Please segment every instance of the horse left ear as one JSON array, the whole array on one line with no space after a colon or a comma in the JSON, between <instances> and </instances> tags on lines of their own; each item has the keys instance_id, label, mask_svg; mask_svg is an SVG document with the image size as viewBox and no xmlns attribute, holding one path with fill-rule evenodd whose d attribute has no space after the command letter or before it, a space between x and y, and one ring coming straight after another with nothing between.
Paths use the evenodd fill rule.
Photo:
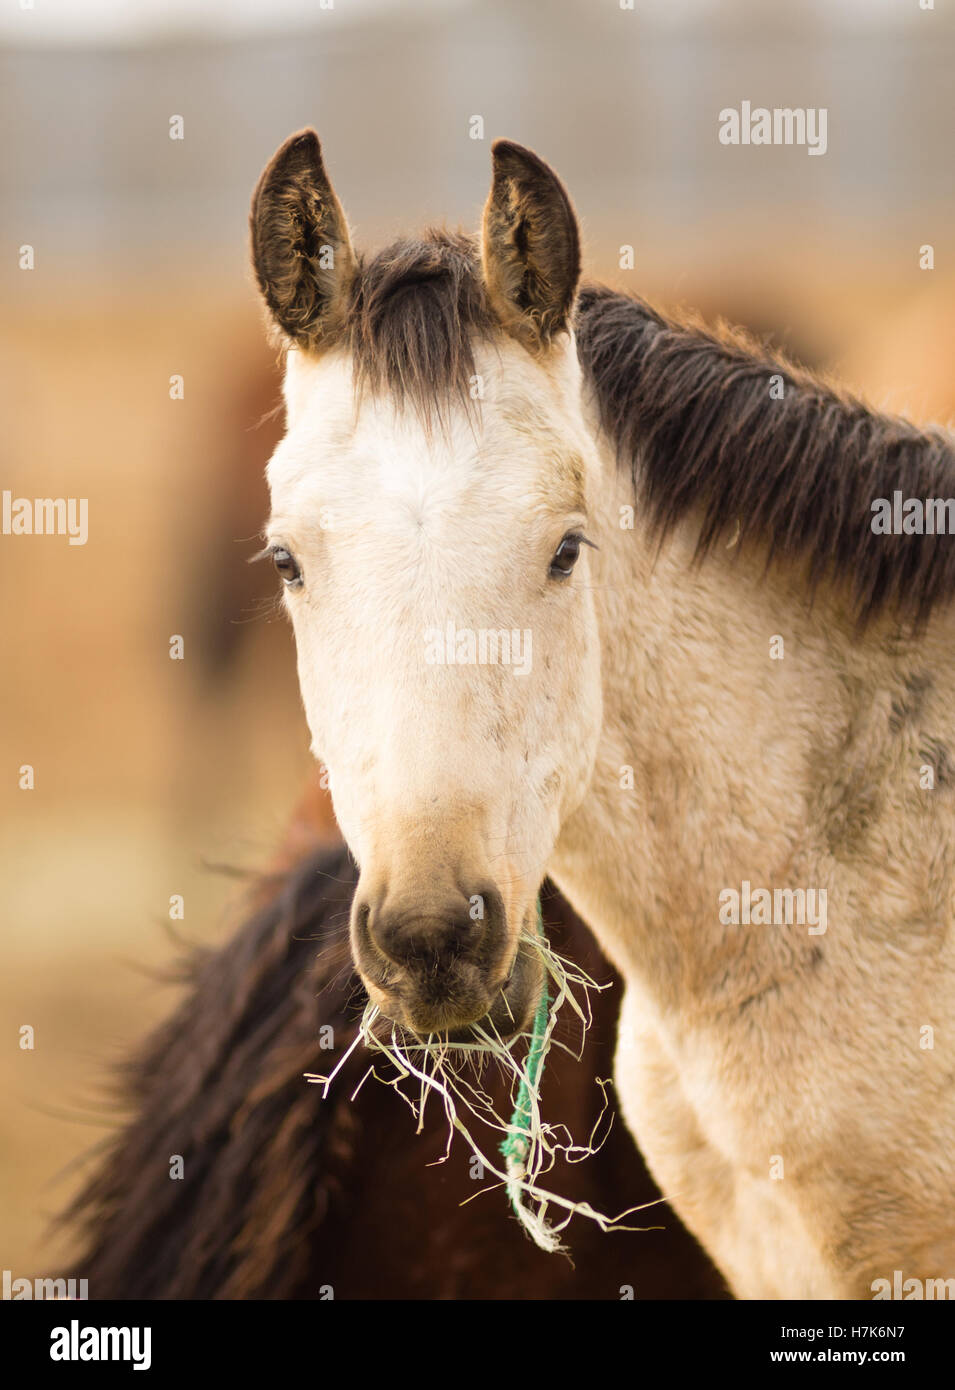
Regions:
<instances>
[{"instance_id":1,"label":"horse left ear","mask_svg":"<svg viewBox=\"0 0 955 1390\"><path fill-rule=\"evenodd\" d=\"M345 216L326 173L317 134L309 128L289 138L275 154L261 176L253 196L250 220L253 264L260 289L276 326L295 346L308 350L334 334L345 314L356 265Z\"/></svg>"},{"instance_id":2,"label":"horse left ear","mask_svg":"<svg viewBox=\"0 0 955 1390\"><path fill-rule=\"evenodd\" d=\"M484 210L482 256L485 281L491 307L505 330L534 352L547 347L557 334L567 329L580 274L580 249L578 225L569 196L555 173L533 152L513 142L497 139L492 148L493 175L490 193Z\"/></svg>"}]
</instances>

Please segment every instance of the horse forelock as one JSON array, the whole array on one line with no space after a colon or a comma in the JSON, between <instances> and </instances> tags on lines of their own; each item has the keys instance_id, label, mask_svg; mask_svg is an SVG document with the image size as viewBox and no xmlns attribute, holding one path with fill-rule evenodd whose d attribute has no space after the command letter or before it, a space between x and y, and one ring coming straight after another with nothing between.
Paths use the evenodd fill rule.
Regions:
<instances>
[{"instance_id":1,"label":"horse forelock","mask_svg":"<svg viewBox=\"0 0 955 1390\"><path fill-rule=\"evenodd\" d=\"M461 403L468 409L474 398L474 344L501 333L490 312L481 271L478 243L463 234L432 228L419 238L398 240L372 257L359 259L349 305L338 340L352 356L358 389L390 394L399 405L410 407L426 426L446 418L450 406Z\"/></svg>"}]
</instances>

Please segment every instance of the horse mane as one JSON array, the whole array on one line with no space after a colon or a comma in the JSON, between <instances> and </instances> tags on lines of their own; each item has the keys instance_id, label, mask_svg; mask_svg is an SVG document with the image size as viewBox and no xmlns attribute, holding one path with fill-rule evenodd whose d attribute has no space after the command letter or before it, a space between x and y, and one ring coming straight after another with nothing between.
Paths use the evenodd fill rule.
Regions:
<instances>
[{"instance_id":1,"label":"horse mane","mask_svg":"<svg viewBox=\"0 0 955 1390\"><path fill-rule=\"evenodd\" d=\"M635 496L662 538L683 521L699 517L697 556L701 559L725 533L764 545L769 559L805 560L811 590L825 577L847 585L861 625L890 607L920 623L936 605L955 597L955 545L948 536L872 533L872 502L900 491L905 498L955 498L955 441L947 432L881 414L769 350L740 329L712 329L662 315L641 300L600 286L585 286L577 298L575 330L581 365L592 384L602 424L621 464L632 474ZM418 239L399 240L370 259L360 259L342 334L355 362L359 382L409 404L427 425L454 399L472 406L473 343L499 334L486 299L477 242L464 234L432 229ZM769 394L774 376L783 387L779 400Z\"/></svg>"},{"instance_id":2,"label":"horse mane","mask_svg":"<svg viewBox=\"0 0 955 1390\"><path fill-rule=\"evenodd\" d=\"M635 491L661 536L692 515L699 516L698 557L705 555L726 532L767 546L767 564L775 558L806 560L811 589L824 577L847 584L861 625L890 606L921 623L935 605L955 597L955 541L946 535L878 535L871 530L872 502L900 490L905 498L955 498L955 438L938 428L921 429L902 419L883 415L764 348L742 330L723 327L717 331L667 318L640 300L600 287L586 287L579 297L576 328L579 355L593 384L601 420L622 465L631 469ZM779 400L769 396L773 376L783 385Z\"/></svg>"},{"instance_id":3,"label":"horse mane","mask_svg":"<svg viewBox=\"0 0 955 1390\"><path fill-rule=\"evenodd\" d=\"M346 1104L323 1105L320 1087L303 1082L303 1073L323 1070L331 1054L320 1047L320 1027L331 1024L338 1048L353 1038L364 997L353 970L347 938L348 909L357 873L343 850L316 854L272 885L272 893L224 948L196 950L184 960L176 977L187 987L184 1001L117 1073L119 1106L132 1116L107 1142L96 1172L59 1221L79 1231L85 1249L74 1265L95 1299L280 1299L298 1296L309 1272L310 1246L318 1230L334 1224L336 1198L353 1153L355 1123ZM175 1154L183 1159L182 1179L171 1180L169 1163ZM353 1068L342 1089L358 1080Z\"/></svg>"}]
</instances>

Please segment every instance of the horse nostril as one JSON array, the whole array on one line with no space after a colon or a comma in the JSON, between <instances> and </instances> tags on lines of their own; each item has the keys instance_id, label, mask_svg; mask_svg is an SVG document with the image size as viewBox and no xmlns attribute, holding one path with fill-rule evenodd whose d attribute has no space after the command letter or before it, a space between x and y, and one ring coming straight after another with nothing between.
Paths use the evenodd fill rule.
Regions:
<instances>
[{"instance_id":1,"label":"horse nostril","mask_svg":"<svg viewBox=\"0 0 955 1390\"><path fill-rule=\"evenodd\" d=\"M416 971L440 971L458 961L476 961L485 939L487 927L484 919L471 916L469 900L456 895L448 901L401 905L395 902L385 904L380 912L356 918L356 935L360 944L363 930L377 953L396 965Z\"/></svg>"},{"instance_id":2,"label":"horse nostril","mask_svg":"<svg viewBox=\"0 0 955 1390\"><path fill-rule=\"evenodd\" d=\"M475 978L488 978L498 972L506 946L506 915L502 896L494 886L484 883L469 891L469 885L456 882L441 893L433 887L421 895L390 892L383 888L356 896L353 908L351 936L357 964L367 977L382 988L426 987L432 990L450 982L450 975L477 971Z\"/></svg>"},{"instance_id":3,"label":"horse nostril","mask_svg":"<svg viewBox=\"0 0 955 1390\"><path fill-rule=\"evenodd\" d=\"M360 950L368 950L373 943L373 937L370 927L371 909L367 902L356 901L354 908L353 931Z\"/></svg>"}]
</instances>

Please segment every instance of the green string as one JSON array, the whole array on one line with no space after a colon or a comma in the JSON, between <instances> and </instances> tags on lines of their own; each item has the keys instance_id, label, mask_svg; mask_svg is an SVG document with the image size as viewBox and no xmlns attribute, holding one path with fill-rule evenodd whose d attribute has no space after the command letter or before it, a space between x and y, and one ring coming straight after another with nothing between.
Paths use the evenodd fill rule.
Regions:
<instances>
[{"instance_id":1,"label":"green string","mask_svg":"<svg viewBox=\"0 0 955 1390\"><path fill-rule=\"evenodd\" d=\"M545 1037L551 1001L545 977L533 1022L530 1045L507 1138L500 1144L500 1151L506 1160L520 1168L523 1177L523 1166L528 1155L528 1141L525 1133L531 1120L531 1090L537 1087L544 1060ZM520 1189L511 1186L510 1195L511 1204L516 1214L520 1215ZM537 909L537 925L539 937L544 938L541 902L538 896Z\"/></svg>"}]
</instances>

